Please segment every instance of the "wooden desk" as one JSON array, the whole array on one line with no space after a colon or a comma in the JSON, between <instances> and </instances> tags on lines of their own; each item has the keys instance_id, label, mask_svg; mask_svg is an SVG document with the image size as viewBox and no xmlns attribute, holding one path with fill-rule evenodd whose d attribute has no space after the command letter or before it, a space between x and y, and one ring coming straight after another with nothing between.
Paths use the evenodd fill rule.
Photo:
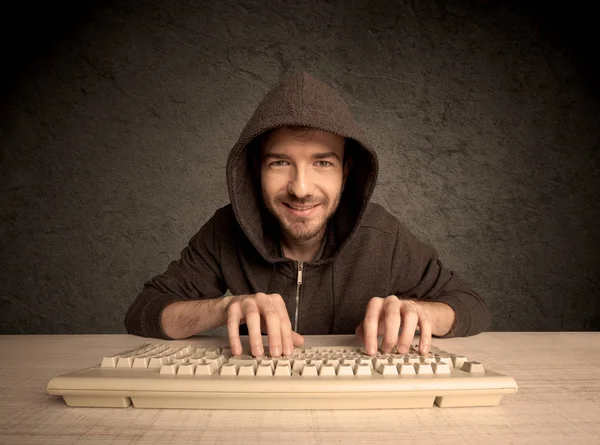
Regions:
<instances>
[{"instance_id":1,"label":"wooden desk","mask_svg":"<svg viewBox=\"0 0 600 445\"><path fill-rule=\"evenodd\" d=\"M53 376L98 364L102 357L140 346L152 340L126 335L0 336L0 444L105 444L216 444L220 445L256 443L271 444L349 444L353 443L412 444L594 444L600 444L600 333L485 333L475 337L434 341L435 345L490 365L494 370L513 376L519 385L519 393L503 398L500 406L480 408L440 408L395 410L325 411L227 411L85 408L68 408L60 397L47 396L46 385ZM349 337L307 337L307 343L314 345L336 342L341 345L355 338ZM181 343L225 344L227 338L199 337Z\"/></svg>"}]
</instances>

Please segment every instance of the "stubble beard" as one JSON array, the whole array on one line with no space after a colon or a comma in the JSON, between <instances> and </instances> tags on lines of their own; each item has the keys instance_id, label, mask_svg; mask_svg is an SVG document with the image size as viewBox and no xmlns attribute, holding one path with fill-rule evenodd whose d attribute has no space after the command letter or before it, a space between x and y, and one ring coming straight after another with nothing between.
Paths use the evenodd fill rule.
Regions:
<instances>
[{"instance_id":1,"label":"stubble beard","mask_svg":"<svg viewBox=\"0 0 600 445\"><path fill-rule=\"evenodd\" d=\"M330 201L327 197L317 198L311 197L303 199L294 198L287 194L278 195L272 201L263 195L264 201L269 212L277 219L282 230L291 239L297 241L306 241L315 237L320 233L337 209L341 198L341 192L338 192L331 206ZM282 216L278 212L277 208L281 209L281 206L285 206L284 201L293 205L305 205L320 204L326 209L326 213L321 216L316 220L312 217L298 217L291 215Z\"/></svg>"}]
</instances>

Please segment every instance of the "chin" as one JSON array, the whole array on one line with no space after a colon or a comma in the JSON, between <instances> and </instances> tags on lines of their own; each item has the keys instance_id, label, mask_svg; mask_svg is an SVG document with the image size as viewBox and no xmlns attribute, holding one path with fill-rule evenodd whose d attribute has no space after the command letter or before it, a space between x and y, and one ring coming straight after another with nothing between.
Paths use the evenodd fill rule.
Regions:
<instances>
[{"instance_id":1,"label":"chin","mask_svg":"<svg viewBox=\"0 0 600 445\"><path fill-rule=\"evenodd\" d=\"M268 208L278 221L280 226L287 236L296 241L306 241L318 236L326 225L327 219L324 214L314 215L308 218L295 218L290 216L285 209L278 208L274 205L270 205Z\"/></svg>"},{"instance_id":2,"label":"chin","mask_svg":"<svg viewBox=\"0 0 600 445\"><path fill-rule=\"evenodd\" d=\"M322 230L325 224L313 224L301 228L297 227L297 224L290 225L288 224L281 224L286 234L291 238L298 241L306 241L311 239L317 236Z\"/></svg>"}]
</instances>

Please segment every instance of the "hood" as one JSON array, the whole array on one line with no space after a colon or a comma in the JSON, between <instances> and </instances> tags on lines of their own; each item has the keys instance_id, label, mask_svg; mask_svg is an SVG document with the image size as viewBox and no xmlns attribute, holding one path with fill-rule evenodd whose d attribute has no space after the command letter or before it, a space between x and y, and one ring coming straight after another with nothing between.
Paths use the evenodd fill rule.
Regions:
<instances>
[{"instance_id":1,"label":"hood","mask_svg":"<svg viewBox=\"0 0 600 445\"><path fill-rule=\"evenodd\" d=\"M278 85L268 92L256 109L229 155L226 167L226 177L230 200L236 219L249 240L263 258L270 262L287 261L279 254L279 224L266 209L263 201L260 184L248 155L259 136L268 131L283 126L305 126L333 133L348 139L346 147L352 149L352 165L336 212L328 224L328 234L321 261L331 261L351 239L363 216L375 187L378 173L378 162L376 153L367 141L344 101L336 90L306 73L297 73L287 77Z\"/></svg>"}]
</instances>

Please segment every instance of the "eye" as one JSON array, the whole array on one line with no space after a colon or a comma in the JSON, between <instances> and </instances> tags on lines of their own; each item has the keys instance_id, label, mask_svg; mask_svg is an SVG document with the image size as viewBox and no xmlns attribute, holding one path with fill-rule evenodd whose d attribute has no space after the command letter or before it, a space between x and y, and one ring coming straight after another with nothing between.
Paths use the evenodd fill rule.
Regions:
<instances>
[{"instance_id":1,"label":"eye","mask_svg":"<svg viewBox=\"0 0 600 445\"><path fill-rule=\"evenodd\" d=\"M288 161L282 160L275 160L277 161L270 162L268 166L272 168L280 167L288 165Z\"/></svg>"},{"instance_id":2,"label":"eye","mask_svg":"<svg viewBox=\"0 0 600 445\"><path fill-rule=\"evenodd\" d=\"M331 162L323 160L318 160L320 161L316 161L316 165L319 167L329 167L333 165Z\"/></svg>"}]
</instances>

